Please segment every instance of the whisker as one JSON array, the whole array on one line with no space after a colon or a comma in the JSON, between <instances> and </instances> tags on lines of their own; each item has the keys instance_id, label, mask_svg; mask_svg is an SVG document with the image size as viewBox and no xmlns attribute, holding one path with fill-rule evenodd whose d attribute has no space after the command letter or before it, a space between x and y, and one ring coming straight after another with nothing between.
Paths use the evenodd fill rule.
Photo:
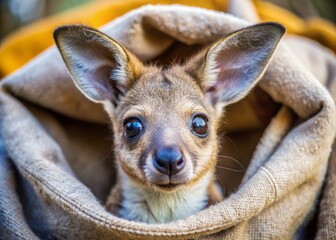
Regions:
<instances>
[{"instance_id":1,"label":"whisker","mask_svg":"<svg viewBox=\"0 0 336 240\"><path fill-rule=\"evenodd\" d=\"M235 162L245 171L245 168L239 161L232 157L223 155L218 155L219 158L226 158L234 161Z\"/></svg>"},{"instance_id":2,"label":"whisker","mask_svg":"<svg viewBox=\"0 0 336 240\"><path fill-rule=\"evenodd\" d=\"M224 155L217 155L218 159L219 159L223 160L221 159L226 158L232 160L240 166L243 171L247 170L245 168L239 161L232 157ZM216 155L211 155L212 154L208 155L198 155L201 156L214 156Z\"/></svg>"},{"instance_id":3,"label":"whisker","mask_svg":"<svg viewBox=\"0 0 336 240\"><path fill-rule=\"evenodd\" d=\"M236 145L233 140L229 137L227 135L223 134L223 138L224 137L231 142L234 148L234 151L237 152L238 152L238 149Z\"/></svg>"},{"instance_id":4,"label":"whisker","mask_svg":"<svg viewBox=\"0 0 336 240\"><path fill-rule=\"evenodd\" d=\"M109 157L110 157L113 152L112 150L108 152L103 158L96 162L95 162L87 167L84 171L85 172L86 172L93 169L101 164Z\"/></svg>"},{"instance_id":5,"label":"whisker","mask_svg":"<svg viewBox=\"0 0 336 240\"><path fill-rule=\"evenodd\" d=\"M216 166L216 168L228 170L235 172L245 172L245 170L238 170L226 167L220 166Z\"/></svg>"}]
</instances>

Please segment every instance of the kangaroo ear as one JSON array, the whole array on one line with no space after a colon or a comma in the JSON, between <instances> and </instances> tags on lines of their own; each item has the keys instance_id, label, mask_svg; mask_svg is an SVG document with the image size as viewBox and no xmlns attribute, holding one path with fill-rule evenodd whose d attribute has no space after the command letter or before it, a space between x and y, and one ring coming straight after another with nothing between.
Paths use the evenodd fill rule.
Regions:
<instances>
[{"instance_id":1,"label":"kangaroo ear","mask_svg":"<svg viewBox=\"0 0 336 240\"><path fill-rule=\"evenodd\" d=\"M191 73L193 71L197 73L193 75L201 86L205 94L213 104L221 108L227 105L238 101L246 95L258 81L267 67L270 60L277 45L285 31L284 27L275 23L262 23L246 28L233 33L227 37L218 41L205 51L189 61L186 66L187 72Z\"/></svg>"},{"instance_id":2,"label":"kangaroo ear","mask_svg":"<svg viewBox=\"0 0 336 240\"><path fill-rule=\"evenodd\" d=\"M54 38L57 46L70 73L76 85L85 96L95 102L102 102L109 101L116 105L120 96L124 94L133 83L141 74L144 67L141 62L118 43L106 35L92 28L80 25L69 25L57 28L54 33Z\"/></svg>"}]
</instances>

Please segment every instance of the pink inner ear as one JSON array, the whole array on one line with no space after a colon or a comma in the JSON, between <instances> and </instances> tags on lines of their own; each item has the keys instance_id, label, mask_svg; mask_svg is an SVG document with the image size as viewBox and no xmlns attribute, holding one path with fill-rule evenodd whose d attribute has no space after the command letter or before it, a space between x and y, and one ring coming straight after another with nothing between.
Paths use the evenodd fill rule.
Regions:
<instances>
[{"instance_id":1,"label":"pink inner ear","mask_svg":"<svg viewBox=\"0 0 336 240\"><path fill-rule=\"evenodd\" d=\"M99 98L103 100L108 100L115 104L116 104L121 94L122 96L125 92L124 86L123 86L115 79L113 79L113 72L116 67L116 63L110 62L104 65L98 66L92 69L88 69L83 72L82 78L87 80L82 80L82 89L86 88L88 92L97 96L96 98Z\"/></svg>"},{"instance_id":2,"label":"pink inner ear","mask_svg":"<svg viewBox=\"0 0 336 240\"><path fill-rule=\"evenodd\" d=\"M257 51L256 49L252 50L244 48L238 48L240 45L224 49L218 53L215 59L217 72L216 76L215 83L209 90L211 92L213 99L211 100L215 103L219 101L224 101L228 102L232 101L249 90L249 86L257 77L259 73L257 65L261 64L260 57L262 53Z\"/></svg>"},{"instance_id":3,"label":"pink inner ear","mask_svg":"<svg viewBox=\"0 0 336 240\"><path fill-rule=\"evenodd\" d=\"M94 42L90 42L86 41L89 46L83 46L80 44L73 46L71 54L73 67L72 68L72 72L74 76L77 80L77 82L83 92L89 97L98 101L107 100L114 102L117 102L120 92L118 88L118 79L112 79L113 73L117 66L117 65L113 57L112 53L105 48L98 44Z\"/></svg>"},{"instance_id":4,"label":"pink inner ear","mask_svg":"<svg viewBox=\"0 0 336 240\"><path fill-rule=\"evenodd\" d=\"M87 75L88 81L92 81L92 86L97 92L102 99L111 99L113 96L112 80L110 78L111 72L114 64L111 63L112 66L107 65L99 66L99 67L88 70Z\"/></svg>"}]
</instances>

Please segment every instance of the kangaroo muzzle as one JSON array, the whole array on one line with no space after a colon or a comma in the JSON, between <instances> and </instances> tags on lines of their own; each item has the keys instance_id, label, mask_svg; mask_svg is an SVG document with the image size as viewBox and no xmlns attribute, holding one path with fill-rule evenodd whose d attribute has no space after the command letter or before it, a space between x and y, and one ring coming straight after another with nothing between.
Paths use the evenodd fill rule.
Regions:
<instances>
[{"instance_id":1,"label":"kangaroo muzzle","mask_svg":"<svg viewBox=\"0 0 336 240\"><path fill-rule=\"evenodd\" d=\"M153 164L155 167L160 173L170 175L168 176L174 175L180 172L185 168L186 162L182 153L176 146L163 146L161 147L160 147L156 150L154 155Z\"/></svg>"}]
</instances>

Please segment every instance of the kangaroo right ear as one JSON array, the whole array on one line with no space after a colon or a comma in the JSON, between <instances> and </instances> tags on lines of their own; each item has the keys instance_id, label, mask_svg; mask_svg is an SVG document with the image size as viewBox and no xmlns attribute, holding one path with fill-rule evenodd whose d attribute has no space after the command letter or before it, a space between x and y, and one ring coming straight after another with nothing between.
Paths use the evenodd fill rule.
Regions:
<instances>
[{"instance_id":1,"label":"kangaroo right ear","mask_svg":"<svg viewBox=\"0 0 336 240\"><path fill-rule=\"evenodd\" d=\"M257 83L261 78L266 69L281 38L285 32L285 27L276 23L261 23L245 28L235 32L226 37L219 40L213 44L207 49L189 60L185 65L186 72L193 76L202 89L205 95L220 113L223 107L238 101L248 94L248 93Z\"/></svg>"},{"instance_id":2,"label":"kangaroo right ear","mask_svg":"<svg viewBox=\"0 0 336 240\"><path fill-rule=\"evenodd\" d=\"M144 66L137 58L130 53L114 40L97 30L81 25L66 25L56 29L54 33L54 37L56 44L71 75L76 85L86 97L95 102L104 102L109 101L116 105L121 95L124 95L127 90L142 73Z\"/></svg>"}]
</instances>

